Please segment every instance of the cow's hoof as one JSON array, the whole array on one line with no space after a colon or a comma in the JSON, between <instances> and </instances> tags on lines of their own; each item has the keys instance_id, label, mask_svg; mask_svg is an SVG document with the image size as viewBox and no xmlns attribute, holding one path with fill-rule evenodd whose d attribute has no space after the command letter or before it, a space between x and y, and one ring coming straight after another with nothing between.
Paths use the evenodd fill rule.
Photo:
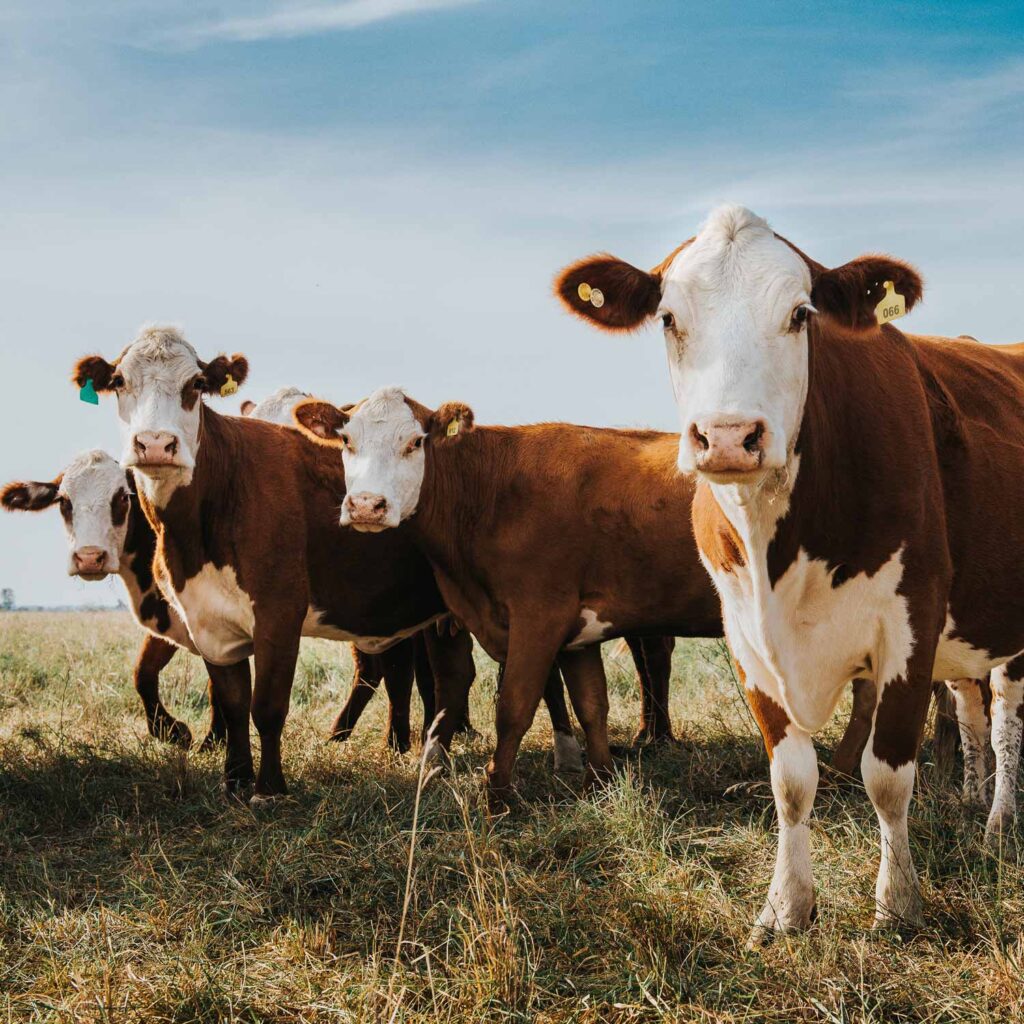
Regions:
<instances>
[{"instance_id":1,"label":"cow's hoof","mask_svg":"<svg viewBox=\"0 0 1024 1024\"><path fill-rule=\"evenodd\" d=\"M229 802L234 803L247 804L254 780L250 779L248 780L226 780L223 785L223 792L225 797Z\"/></svg>"},{"instance_id":2,"label":"cow's hoof","mask_svg":"<svg viewBox=\"0 0 1024 1024\"><path fill-rule=\"evenodd\" d=\"M188 726L183 722L173 719L169 719L160 723L151 731L155 738L185 750L191 749L192 741L192 735Z\"/></svg>"},{"instance_id":3,"label":"cow's hoof","mask_svg":"<svg viewBox=\"0 0 1024 1024\"><path fill-rule=\"evenodd\" d=\"M1015 814L1011 811L998 811L993 807L987 822L985 832L985 845L988 852L998 857L1009 859L1015 859L1017 855L1017 846L1014 834Z\"/></svg>"},{"instance_id":4,"label":"cow's hoof","mask_svg":"<svg viewBox=\"0 0 1024 1024\"><path fill-rule=\"evenodd\" d=\"M786 902L779 898L770 896L758 917L745 946L746 951L753 951L769 943L780 933L796 933L807 930L817 918L817 907L813 892Z\"/></svg>"},{"instance_id":5,"label":"cow's hoof","mask_svg":"<svg viewBox=\"0 0 1024 1024\"><path fill-rule=\"evenodd\" d=\"M873 931L886 931L904 934L914 933L922 929L924 924L923 907L920 894L916 886L898 900L898 905L878 906L872 926Z\"/></svg>"},{"instance_id":6,"label":"cow's hoof","mask_svg":"<svg viewBox=\"0 0 1024 1024\"><path fill-rule=\"evenodd\" d=\"M256 793L249 800L249 807L255 813L268 813L272 811L277 803L283 799L283 795L260 794Z\"/></svg>"},{"instance_id":7,"label":"cow's hoof","mask_svg":"<svg viewBox=\"0 0 1024 1024\"><path fill-rule=\"evenodd\" d=\"M226 742L226 737L211 730L205 735L198 748L199 753L207 753L214 750L222 748Z\"/></svg>"},{"instance_id":8,"label":"cow's hoof","mask_svg":"<svg viewBox=\"0 0 1024 1024\"><path fill-rule=\"evenodd\" d=\"M679 747L683 744L669 731L641 729L632 737L631 748L635 751L649 747Z\"/></svg>"}]
</instances>

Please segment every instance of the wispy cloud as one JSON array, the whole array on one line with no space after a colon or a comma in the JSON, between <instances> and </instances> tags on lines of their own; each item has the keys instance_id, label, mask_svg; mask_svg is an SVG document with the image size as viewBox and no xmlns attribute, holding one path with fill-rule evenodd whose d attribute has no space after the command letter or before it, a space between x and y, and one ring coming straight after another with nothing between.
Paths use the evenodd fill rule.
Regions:
<instances>
[{"instance_id":1,"label":"wispy cloud","mask_svg":"<svg viewBox=\"0 0 1024 1024\"><path fill-rule=\"evenodd\" d=\"M163 34L159 41L186 46L199 46L216 42L252 42L271 39L284 39L329 32L357 29L372 24L405 16L476 4L482 0L344 0L344 2L308 3L278 5L262 14L208 21L173 29Z\"/></svg>"}]
</instances>

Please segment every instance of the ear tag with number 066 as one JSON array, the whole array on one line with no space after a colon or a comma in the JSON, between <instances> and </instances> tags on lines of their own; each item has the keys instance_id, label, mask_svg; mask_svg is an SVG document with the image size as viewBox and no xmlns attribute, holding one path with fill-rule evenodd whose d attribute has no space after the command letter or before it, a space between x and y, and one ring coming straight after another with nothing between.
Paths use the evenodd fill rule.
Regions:
<instances>
[{"instance_id":1,"label":"ear tag with number 066","mask_svg":"<svg viewBox=\"0 0 1024 1024\"><path fill-rule=\"evenodd\" d=\"M895 292L893 281L884 281L885 295L875 308L876 321L881 325L906 315L906 304L904 296Z\"/></svg>"}]
</instances>

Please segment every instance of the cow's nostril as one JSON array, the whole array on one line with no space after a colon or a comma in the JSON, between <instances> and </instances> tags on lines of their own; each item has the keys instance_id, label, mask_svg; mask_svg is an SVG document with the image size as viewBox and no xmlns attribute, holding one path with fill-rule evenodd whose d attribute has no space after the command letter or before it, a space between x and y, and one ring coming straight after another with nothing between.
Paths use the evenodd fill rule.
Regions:
<instances>
[{"instance_id":1,"label":"cow's nostril","mask_svg":"<svg viewBox=\"0 0 1024 1024\"><path fill-rule=\"evenodd\" d=\"M386 510L387 502L385 498L381 497L374 502L373 507L373 512L382 512Z\"/></svg>"},{"instance_id":2,"label":"cow's nostril","mask_svg":"<svg viewBox=\"0 0 1024 1024\"><path fill-rule=\"evenodd\" d=\"M178 446L178 440L175 438L168 443L165 447L165 451L172 456L177 454Z\"/></svg>"},{"instance_id":3,"label":"cow's nostril","mask_svg":"<svg viewBox=\"0 0 1024 1024\"><path fill-rule=\"evenodd\" d=\"M753 430L748 433L744 439L743 446L746 451L751 454L756 454L759 448L764 432L764 424L758 423Z\"/></svg>"},{"instance_id":4,"label":"cow's nostril","mask_svg":"<svg viewBox=\"0 0 1024 1024\"><path fill-rule=\"evenodd\" d=\"M696 424L692 424L690 430L691 439L702 451L707 451L709 447L709 443L708 439L698 428Z\"/></svg>"}]
</instances>

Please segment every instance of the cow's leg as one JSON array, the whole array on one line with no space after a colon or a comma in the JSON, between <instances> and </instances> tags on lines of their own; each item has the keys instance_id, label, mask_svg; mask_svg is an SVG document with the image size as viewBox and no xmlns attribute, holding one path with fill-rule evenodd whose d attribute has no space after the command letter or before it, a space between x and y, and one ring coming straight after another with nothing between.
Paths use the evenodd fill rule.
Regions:
<instances>
[{"instance_id":1,"label":"cow's leg","mask_svg":"<svg viewBox=\"0 0 1024 1024\"><path fill-rule=\"evenodd\" d=\"M960 738L960 728L954 695L944 682L937 682L933 687L935 710L935 723L932 744L932 759L938 771L948 775L952 773L956 757L957 743ZM980 688L987 693L987 682ZM987 714L988 703L985 704Z\"/></svg>"},{"instance_id":2,"label":"cow's leg","mask_svg":"<svg viewBox=\"0 0 1024 1024\"><path fill-rule=\"evenodd\" d=\"M995 753L996 769L994 798L986 827L986 841L990 848L997 850L1011 832L1016 815L1016 795L1017 777L1024 723L1024 655L993 670L990 678L992 694L992 743Z\"/></svg>"},{"instance_id":3,"label":"cow's leg","mask_svg":"<svg viewBox=\"0 0 1024 1024\"><path fill-rule=\"evenodd\" d=\"M228 796L236 796L252 783L254 775L249 732L251 693L250 663L246 659L232 666L218 666L207 663L211 684L211 692L223 717L226 728L225 787Z\"/></svg>"},{"instance_id":4,"label":"cow's leg","mask_svg":"<svg viewBox=\"0 0 1024 1024\"><path fill-rule=\"evenodd\" d=\"M427 648L424 630L413 637L414 651L414 663L415 685L420 697L423 710L423 725L421 733L421 742L425 741L427 731L436 716L436 683Z\"/></svg>"},{"instance_id":5,"label":"cow's leg","mask_svg":"<svg viewBox=\"0 0 1024 1024\"><path fill-rule=\"evenodd\" d=\"M287 793L281 758L281 737L288 711L299 647L301 619L292 630L281 629L274 635L260 634L258 624L255 642L255 675L251 712L260 740L260 762L251 806L257 807L271 803L277 797Z\"/></svg>"},{"instance_id":6,"label":"cow's leg","mask_svg":"<svg viewBox=\"0 0 1024 1024\"><path fill-rule=\"evenodd\" d=\"M428 731L437 719L435 738L426 755L429 762L442 758L448 753L453 735L460 727L468 723L468 695L475 677L472 637L467 630L435 629L428 627L422 634L430 667L435 683L435 716L423 724Z\"/></svg>"},{"instance_id":7,"label":"cow's leg","mask_svg":"<svg viewBox=\"0 0 1024 1024\"><path fill-rule=\"evenodd\" d=\"M147 633L144 638L134 668L134 682L136 690L143 703L149 733L156 738L188 749L192 741L191 732L185 723L174 718L161 703L159 692L159 677L162 670L174 656L177 648L163 639Z\"/></svg>"},{"instance_id":8,"label":"cow's leg","mask_svg":"<svg viewBox=\"0 0 1024 1024\"><path fill-rule=\"evenodd\" d=\"M979 679L962 678L946 681L945 685L952 697L963 750L963 775L962 802L969 807L987 806L986 792L988 780L987 753L989 746L990 724Z\"/></svg>"},{"instance_id":9,"label":"cow's leg","mask_svg":"<svg viewBox=\"0 0 1024 1024\"><path fill-rule=\"evenodd\" d=\"M343 742L349 739L355 726L383 678L383 665L378 655L371 655L360 651L352 644L352 652L354 667L353 680L348 699L333 723L328 739L335 742Z\"/></svg>"},{"instance_id":10,"label":"cow's leg","mask_svg":"<svg viewBox=\"0 0 1024 1024\"><path fill-rule=\"evenodd\" d=\"M832 759L832 769L842 776L852 776L861 757L871 729L877 695L877 690L873 680L861 678L853 681L853 704L849 721L843 736L835 749Z\"/></svg>"},{"instance_id":11,"label":"cow's leg","mask_svg":"<svg viewBox=\"0 0 1024 1024\"><path fill-rule=\"evenodd\" d=\"M756 921L747 947L757 946L775 932L800 930L810 926L816 915L815 889L811 861L809 821L818 783L817 759L810 735L789 720L775 679L751 656L745 665L737 658L738 674L743 683L747 699L763 737L770 764L770 775L777 816L778 841L775 867L766 902Z\"/></svg>"},{"instance_id":12,"label":"cow's leg","mask_svg":"<svg viewBox=\"0 0 1024 1024\"><path fill-rule=\"evenodd\" d=\"M612 774L612 763L608 740L608 705L607 684L599 645L595 644L578 651L563 651L559 656L558 662L563 672L576 715L584 731L590 774L593 779L606 781Z\"/></svg>"},{"instance_id":13,"label":"cow's leg","mask_svg":"<svg viewBox=\"0 0 1024 1024\"><path fill-rule=\"evenodd\" d=\"M553 740L553 769L556 774L570 773L576 774L584 771L583 753L573 732L571 720L565 698L565 693L561 674L557 666L553 665L546 682L543 696L551 720Z\"/></svg>"},{"instance_id":14,"label":"cow's leg","mask_svg":"<svg viewBox=\"0 0 1024 1024\"><path fill-rule=\"evenodd\" d=\"M561 629L554 636L551 621L536 623L517 622L514 618L511 623L508 656L497 700L496 717L497 744L487 768L489 802L494 810L505 807L510 794L514 763L523 737L531 725L553 663L567 629Z\"/></svg>"},{"instance_id":15,"label":"cow's leg","mask_svg":"<svg viewBox=\"0 0 1024 1024\"><path fill-rule=\"evenodd\" d=\"M410 705L415 672L415 659L414 642L410 639L402 641L381 655L384 671L384 682L390 701L388 733L388 744L402 754L411 748L410 725Z\"/></svg>"},{"instance_id":16,"label":"cow's leg","mask_svg":"<svg viewBox=\"0 0 1024 1024\"><path fill-rule=\"evenodd\" d=\"M210 712L208 729L199 747L200 752L207 752L223 745L227 738L227 723L223 712L219 705L216 690L210 670L210 663L204 661L208 676L208 697Z\"/></svg>"},{"instance_id":17,"label":"cow's leg","mask_svg":"<svg viewBox=\"0 0 1024 1024\"><path fill-rule=\"evenodd\" d=\"M641 693L641 720L632 742L635 747L659 741L670 741L674 740L669 712L669 697L672 653L675 645L675 637L625 637L637 667Z\"/></svg>"}]
</instances>

